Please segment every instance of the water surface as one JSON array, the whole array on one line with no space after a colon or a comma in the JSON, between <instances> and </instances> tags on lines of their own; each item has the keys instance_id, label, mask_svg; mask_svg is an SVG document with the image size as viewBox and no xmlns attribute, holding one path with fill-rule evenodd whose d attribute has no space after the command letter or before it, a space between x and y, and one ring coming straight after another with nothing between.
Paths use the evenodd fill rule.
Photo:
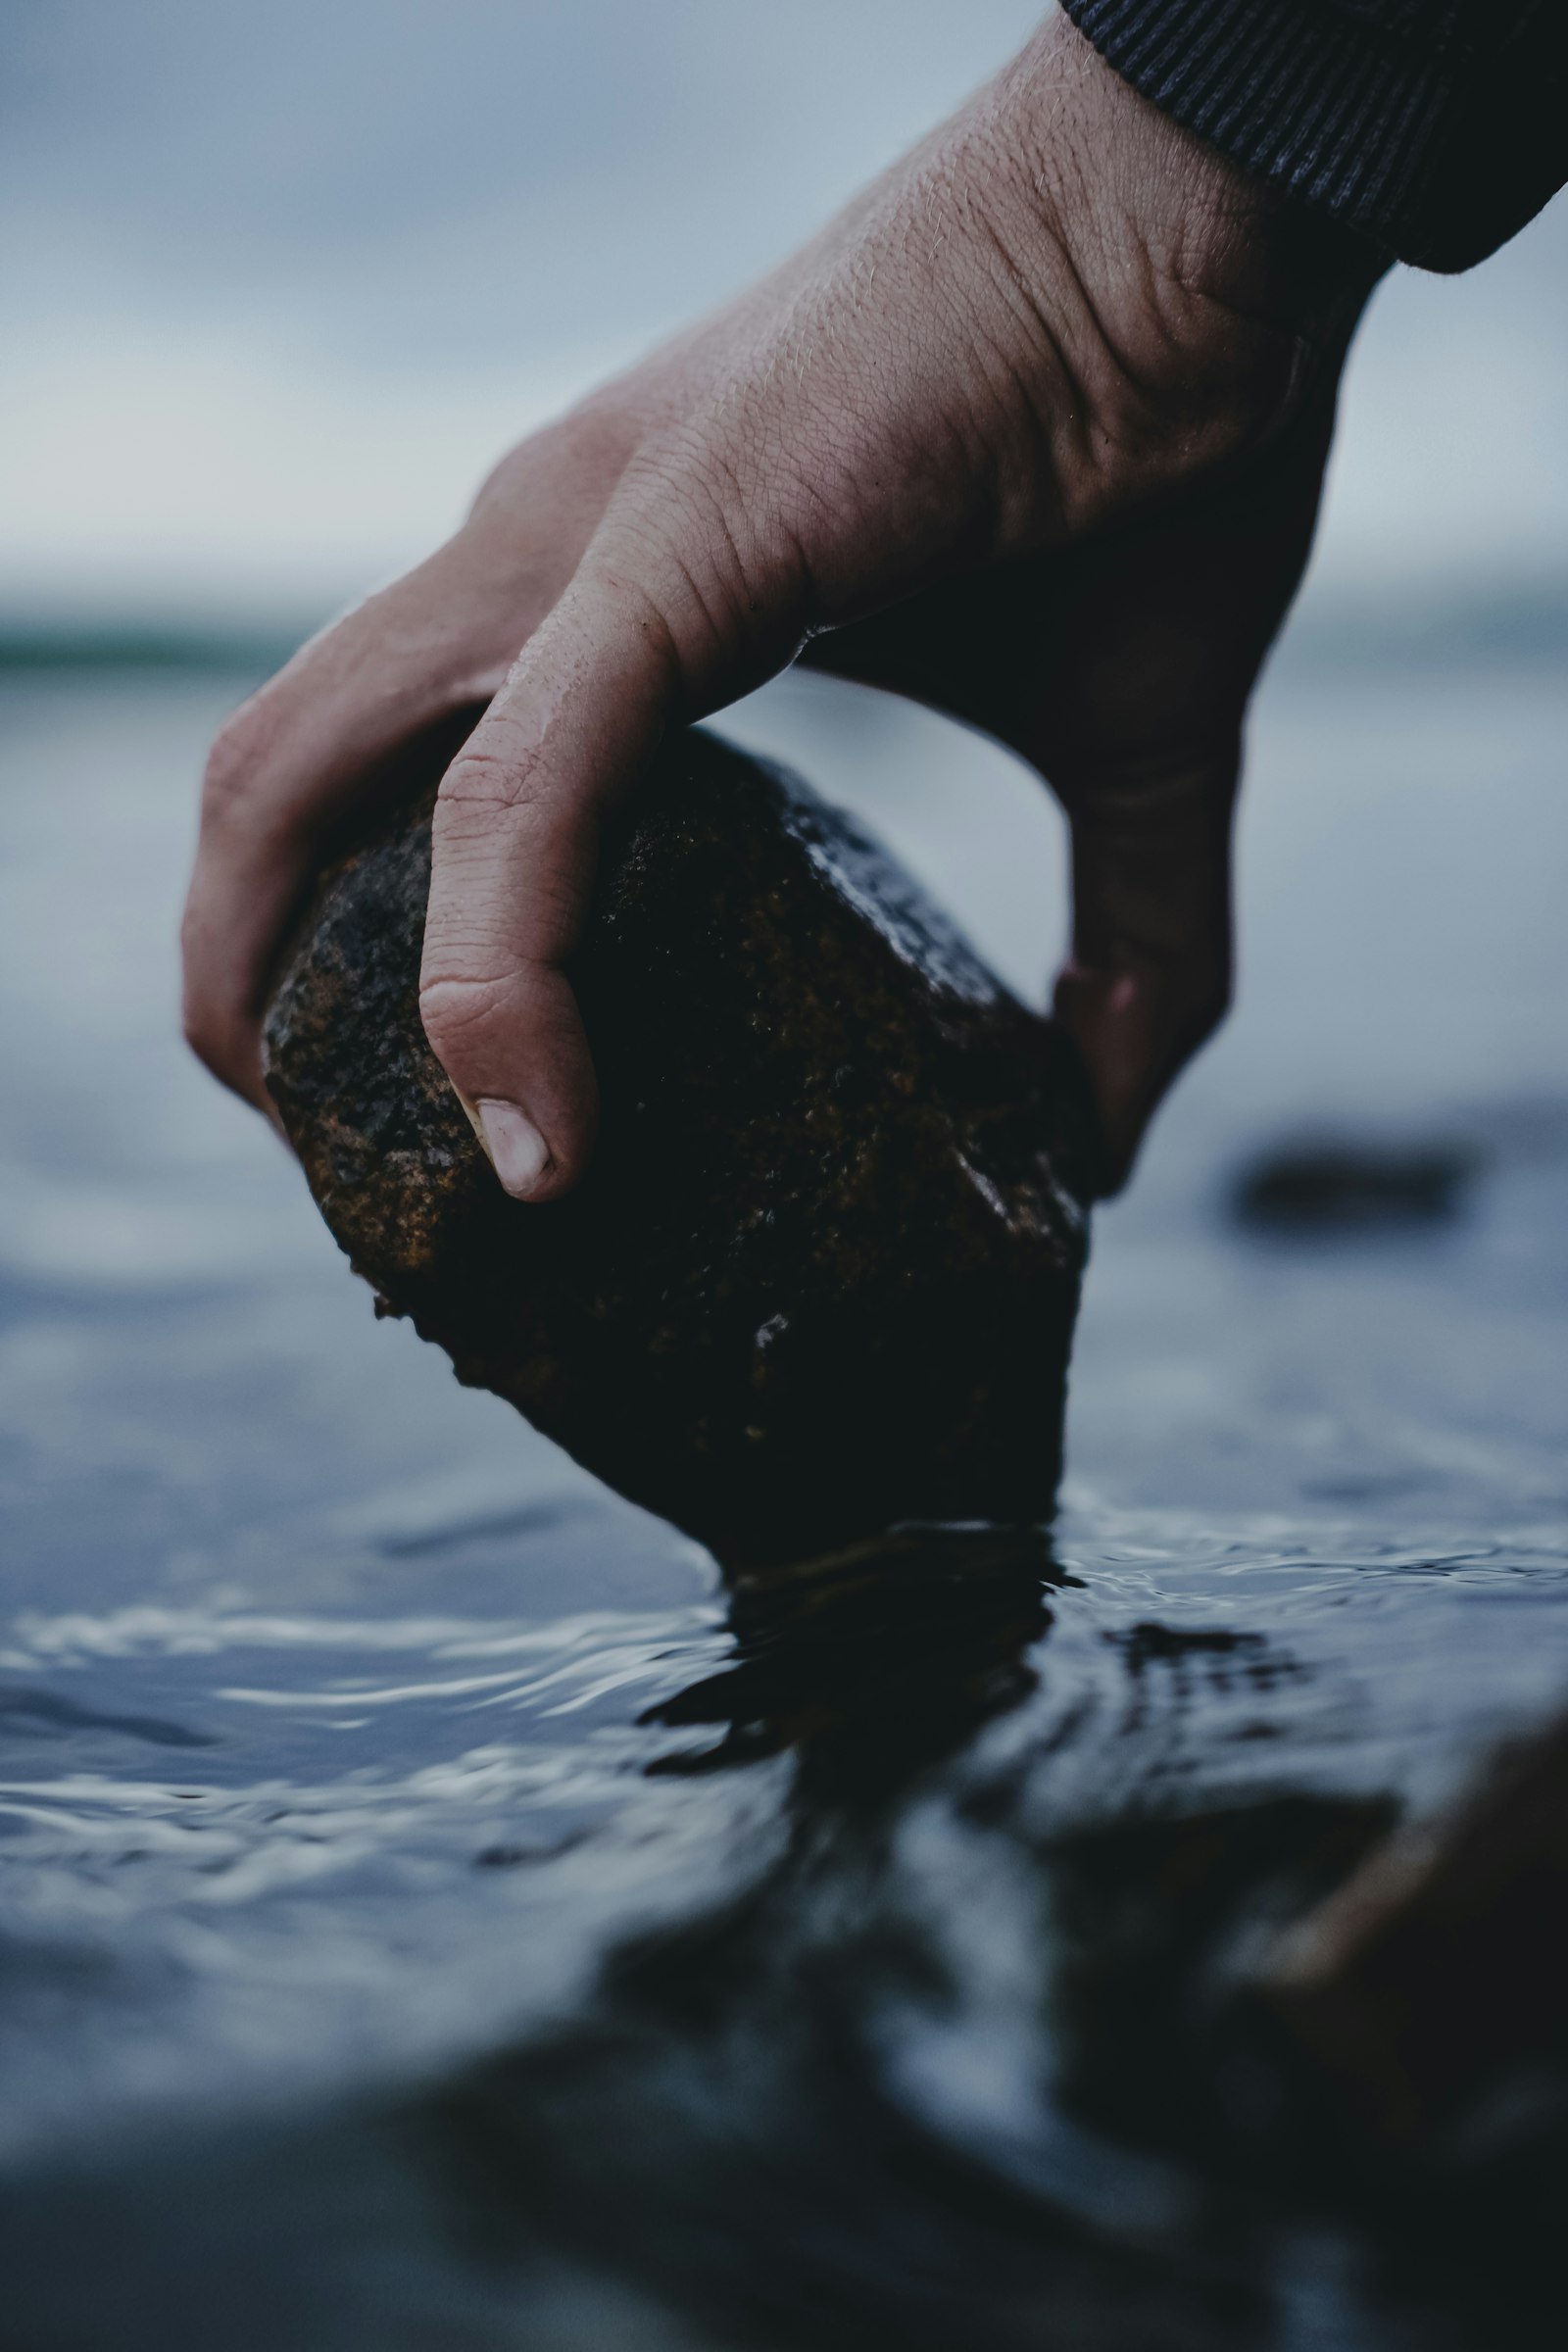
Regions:
<instances>
[{"instance_id":1,"label":"water surface","mask_svg":"<svg viewBox=\"0 0 1568 2352\"><path fill-rule=\"evenodd\" d=\"M701 1550L606 1493L399 1326L377 1325L277 1148L188 1064L174 1035L172 939L201 747L239 684L177 674L10 676L1 687L0 1474L7 1537L0 1654L0 2340L22 2346L729 2347L816 2345L1419 2348L1561 2340L1547 2232L1501 2157L1408 2199L1304 2153L1230 2024L1233 1994L1275 1927L1398 1815L1441 1805L1497 1740L1568 1700L1568 1149L1566 684L1544 666L1383 675L1297 662L1264 695L1244 845L1243 1009L1172 1105L1132 1196L1101 1217L1075 1369L1063 1511L1048 1537L927 1536L731 1596ZM1060 843L1049 811L999 756L914 716L789 681L731 723L847 796L946 893L1018 987L1038 992L1059 931ZM1323 1136L1459 1169L1437 1211L1293 1226L1238 1213L1248 1170Z\"/></svg>"}]
</instances>

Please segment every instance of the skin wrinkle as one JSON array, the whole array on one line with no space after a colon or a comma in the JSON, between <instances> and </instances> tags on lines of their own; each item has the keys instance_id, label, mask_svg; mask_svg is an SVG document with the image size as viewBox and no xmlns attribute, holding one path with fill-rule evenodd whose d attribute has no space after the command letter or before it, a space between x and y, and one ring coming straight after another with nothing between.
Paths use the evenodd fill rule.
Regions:
<instances>
[{"instance_id":1,"label":"skin wrinkle","mask_svg":"<svg viewBox=\"0 0 1568 2352\"><path fill-rule=\"evenodd\" d=\"M666 593L672 581L681 591L686 611L698 612L709 635L710 651L708 668L718 669L721 656L728 650L728 639L691 564L673 542L665 541L662 550L662 569ZM683 711L700 700L700 688L697 683L704 673L704 665L685 652L678 656L679 694L676 707ZM672 643L679 645L679 636L666 620Z\"/></svg>"},{"instance_id":2,"label":"skin wrinkle","mask_svg":"<svg viewBox=\"0 0 1568 2352\"><path fill-rule=\"evenodd\" d=\"M808 501L818 518L840 525L847 512L860 508L863 476L857 447L867 443L878 423L877 402L829 384L830 399L805 403L805 419L776 420L770 438L789 496L784 499L762 479L754 495L740 470L725 458L721 445L709 460L715 470L727 476L736 495L737 512L764 517L780 538L788 563L799 566L807 590L789 599L791 612L801 620L803 634L819 625L823 598L802 527L790 520L789 505L797 500ZM878 435L894 456L898 456L897 437L883 414ZM808 468L789 457L791 439L813 461ZM818 345L831 353L833 336L826 328L817 330ZM844 418L841 444L835 445L834 416ZM840 611L849 586L846 581L837 592ZM910 449L918 446L918 436L910 430ZM880 490L884 478L880 473L871 486Z\"/></svg>"},{"instance_id":3,"label":"skin wrinkle","mask_svg":"<svg viewBox=\"0 0 1568 2352\"><path fill-rule=\"evenodd\" d=\"M1101 381L1094 385L1062 356L1078 391L1075 406L1085 419L1095 419L1081 442L1091 478L1097 481L1107 507L1136 489L1118 485L1107 468L1114 459L1131 459L1136 469L1152 448L1157 456L1166 437L1171 394L1152 366L1141 377L1121 346L1104 310L1064 243L1058 247L1061 263L1088 327L1081 347L1101 363ZM1159 273L1151 268L1146 274L1146 296L1140 314L1159 331L1163 323L1160 303L1147 296L1160 281ZM1120 397L1106 402L1105 371ZM1162 345L1165 353L1186 347L1167 338ZM1096 448L1095 429L1097 425L1102 447Z\"/></svg>"},{"instance_id":4,"label":"skin wrinkle","mask_svg":"<svg viewBox=\"0 0 1568 2352\"><path fill-rule=\"evenodd\" d=\"M481 995L487 990L503 990L520 978L551 970L564 943L568 942L580 917L599 839L599 826L578 828L571 858L563 860L551 888L539 892L538 903L546 918L540 925L540 952L529 954L508 948L504 935L477 921L470 931L453 923L443 932L440 955L420 976L421 1002L440 1003L442 1026L447 1026L446 1004L456 991ZM537 856L541 848L548 850L556 827L545 821L531 826L525 821L514 823L514 839L523 854ZM460 839L450 845L458 871L475 843ZM481 958L476 972L473 957Z\"/></svg>"},{"instance_id":5,"label":"skin wrinkle","mask_svg":"<svg viewBox=\"0 0 1568 2352\"><path fill-rule=\"evenodd\" d=\"M665 607L672 605L668 590L675 587L687 612L697 613L708 635L709 649L706 662L684 647L671 609L662 614L676 662L683 703L700 696L703 676L721 667L726 657L761 661L766 647L753 617L762 609L741 535L745 522L732 524L720 492L723 482L730 484L736 516L745 516L749 501L745 477L715 436L709 436L680 471L662 475L656 463L650 466L647 505L640 526L651 556L651 572L663 578ZM668 527L671 510L686 516L689 535L702 556L702 577L694 558L683 553L681 532ZM639 526L636 516L619 521L627 533ZM704 477L710 472L720 478L711 485Z\"/></svg>"},{"instance_id":6,"label":"skin wrinkle","mask_svg":"<svg viewBox=\"0 0 1568 2352\"><path fill-rule=\"evenodd\" d=\"M760 446L745 463L729 454L727 443L732 436L744 448L756 404L743 398L732 434L714 435L707 443L705 470L714 477L710 488L700 470L686 476L685 486L695 511L717 537L734 577L729 593L735 635L743 640L766 639L754 622L765 608L755 559L749 561L746 543L753 514L765 516L776 545L762 556L762 573L776 567L786 579L793 574L798 584L785 609L802 615L797 640L808 625L810 573L798 531L791 526L778 484L767 480L767 433L758 436ZM787 477L782 437L772 457L780 480ZM724 634L714 619L714 643L722 643ZM762 654L762 642L753 645L754 658Z\"/></svg>"},{"instance_id":7,"label":"skin wrinkle","mask_svg":"<svg viewBox=\"0 0 1568 2352\"><path fill-rule=\"evenodd\" d=\"M1101 417L1104 389L1096 391L1092 361L1108 362L1115 379L1147 397L1154 386L1141 384L1117 343L1106 306L1098 301L1068 240L1055 224L1055 204L1042 200L1036 218L1037 235L1043 227L1047 237L1046 251L1056 277L1054 291L1058 302L1064 289L1069 293L1080 332L1071 338L1051 327L1047 295L1033 291L1028 272L1016 260L1006 240L987 214L979 216L984 233L1049 339L1068 393L1063 417L1076 428L1075 438L1092 477L1102 473L1102 459L1095 447L1094 425L1099 420L1103 438L1120 455L1136 451L1139 442L1131 435L1116 431ZM1151 267L1145 270L1145 297L1157 285L1158 273ZM1147 302L1140 308L1141 323L1158 316L1157 304ZM1065 141L1064 167L1078 177L1072 144ZM1149 438L1158 441L1157 416Z\"/></svg>"},{"instance_id":8,"label":"skin wrinkle","mask_svg":"<svg viewBox=\"0 0 1568 2352\"><path fill-rule=\"evenodd\" d=\"M994 224L981 214L976 222L984 242L1001 265L1004 284L1014 306L1013 312L1037 336L1033 368L1019 363L1000 339L989 338L1016 401L1029 422L1027 438L1032 458L1049 461L1026 466L1016 503L1025 514L1041 506L1041 485L1061 477L1064 467L1048 463L1063 439L1072 440L1084 407L1064 337L1054 327L1045 302L1034 292ZM1047 533L1041 532L1037 523L1032 544L1045 544L1065 522L1063 508L1046 503ZM1010 552L1024 541L1016 526L1004 532L998 554Z\"/></svg>"}]
</instances>

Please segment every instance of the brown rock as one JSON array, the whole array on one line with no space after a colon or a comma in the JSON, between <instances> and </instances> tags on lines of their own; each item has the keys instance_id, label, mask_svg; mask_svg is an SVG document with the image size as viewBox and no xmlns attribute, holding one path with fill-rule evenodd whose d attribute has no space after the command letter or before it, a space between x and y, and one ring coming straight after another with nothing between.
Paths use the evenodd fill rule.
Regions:
<instances>
[{"instance_id":1,"label":"brown rock","mask_svg":"<svg viewBox=\"0 0 1568 2352\"><path fill-rule=\"evenodd\" d=\"M297 931L267 1018L267 1079L329 1227L383 1302L450 1352L462 1381L494 1390L623 1494L680 1523L731 1563L801 1555L910 1518L1031 1521L1049 1514L1058 1472L1065 1373L1086 1245L1093 1139L1082 1066L1059 1030L1023 1010L884 853L794 778L693 732L667 745L619 840L609 845L600 892L572 973L598 1068L604 1115L593 1168L568 1199L533 1207L504 1196L422 1036L416 1003L434 781L446 745L406 807L326 873Z\"/></svg>"}]
</instances>

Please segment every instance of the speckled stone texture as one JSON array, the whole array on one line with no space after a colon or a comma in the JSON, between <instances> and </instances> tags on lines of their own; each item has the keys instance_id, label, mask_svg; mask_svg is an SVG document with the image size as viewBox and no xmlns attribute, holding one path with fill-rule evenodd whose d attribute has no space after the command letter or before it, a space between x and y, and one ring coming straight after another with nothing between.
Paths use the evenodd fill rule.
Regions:
<instances>
[{"instance_id":1,"label":"speckled stone texture","mask_svg":"<svg viewBox=\"0 0 1568 2352\"><path fill-rule=\"evenodd\" d=\"M693 730L670 741L607 859L573 976L598 1068L604 1114L592 1171L568 1199L534 1207L505 1197L422 1036L416 999L437 754L405 806L326 872L295 934L267 1014L267 1079L328 1226L384 1303L448 1351L463 1382L494 1390L622 1494L669 1517L734 1566L804 1555L908 1519L1036 1521L1050 1513L1058 1473L1065 1376L1084 1258L1094 1142L1082 1065L1059 1030L1022 1009L885 853L793 777Z\"/></svg>"}]
</instances>

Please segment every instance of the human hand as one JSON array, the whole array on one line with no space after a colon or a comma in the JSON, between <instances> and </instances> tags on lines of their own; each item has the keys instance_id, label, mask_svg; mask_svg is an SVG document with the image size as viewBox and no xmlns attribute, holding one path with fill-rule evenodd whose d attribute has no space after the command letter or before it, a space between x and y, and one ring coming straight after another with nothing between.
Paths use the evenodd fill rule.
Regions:
<instances>
[{"instance_id":1,"label":"human hand","mask_svg":"<svg viewBox=\"0 0 1568 2352\"><path fill-rule=\"evenodd\" d=\"M1173 1080L1225 1015L1232 990L1232 836L1247 707L1263 659L1295 593L1309 549L1333 425L1337 364L1324 368L1264 446L1228 467L1201 470L1190 486L1073 544L935 586L893 610L809 641L801 658L808 665L903 694L976 725L1019 751L1050 782L1070 820L1072 883L1072 944L1054 989L1055 1011L1082 1049L1093 1079L1102 1144L1101 1193L1114 1193L1125 1182L1149 1120Z\"/></svg>"},{"instance_id":2,"label":"human hand","mask_svg":"<svg viewBox=\"0 0 1568 2352\"><path fill-rule=\"evenodd\" d=\"M448 546L307 646L229 724L213 752L185 931L187 1034L216 1073L265 1109L258 1024L280 934L338 826L394 783L398 750L466 705L491 704L440 789L421 997L426 1031L511 1192L539 1200L568 1189L591 1152L596 1098L591 1059L564 966L586 909L600 833L665 729L732 702L797 657L918 696L1010 741L1048 775L1074 826L1075 946L1056 1002L1089 1057L1106 1138L1106 1187L1120 1181L1153 1102L1222 1007L1229 970L1228 822L1247 693L1305 560L1344 345L1375 272L1331 232L1314 230L1134 96L1063 21L1054 19L1009 70L777 274L504 459Z\"/></svg>"}]
</instances>

